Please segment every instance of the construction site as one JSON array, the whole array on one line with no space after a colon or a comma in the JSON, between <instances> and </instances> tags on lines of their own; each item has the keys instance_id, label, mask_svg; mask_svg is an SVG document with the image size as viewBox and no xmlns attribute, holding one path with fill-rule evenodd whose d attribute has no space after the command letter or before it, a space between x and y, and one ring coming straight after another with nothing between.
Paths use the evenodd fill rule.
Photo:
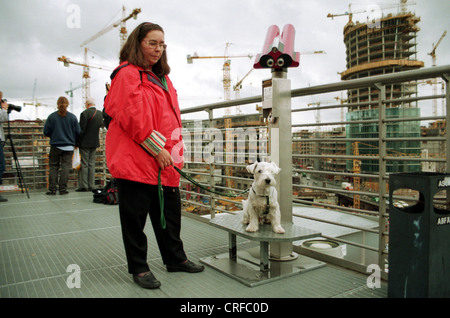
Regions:
<instances>
[{"instance_id":1,"label":"construction site","mask_svg":"<svg viewBox=\"0 0 450 318\"><path fill-rule=\"evenodd\" d=\"M446 126L450 110L449 66L436 66L436 53L447 32L443 30L428 54L432 57L433 67L429 68L417 56L417 38L421 18L409 9L407 1L403 0L383 9L383 15L359 23L358 15L367 11L351 11L327 14L331 22L342 26L342 40L345 46L346 69L339 73L341 82L301 88L289 89L288 100L301 100L289 113L290 136L282 135L283 122L273 121L266 105L276 99L271 86L270 97L263 85L275 85L275 76L263 83L261 95L241 98L240 90L255 67L233 82L230 73L232 59L255 59L255 54L233 55L228 52L230 44L226 42L224 55L200 55L194 52L186 56L188 64L205 63L210 59L222 59L223 102L195 106L181 110L185 156L183 171L203 186L197 186L182 177L180 183L182 210L191 227L203 226L224 215L238 215L247 196L244 191L252 186L253 176L245 167L255 161L288 160L290 164L281 168L290 172L288 183L285 174L279 181L280 185L286 183L291 191L280 191L284 202L288 201L293 210L287 214L292 224L310 228L321 233L313 239L326 246L314 245L315 241L305 239L279 243L283 251L288 244L291 253L314 259L311 271L295 264L293 274L300 267L301 276L270 273L277 279L258 277L258 282L249 282L250 287L264 295L271 284L282 284L283 280L300 282L299 277L321 272L323 280L327 277L325 264L332 264L333 276L340 267L356 274L359 285L351 296L343 289L336 292L337 297L388 297L390 214L395 210L408 210L424 202L422 192L415 189L391 189L390 177L402 173L447 175L450 171L449 140ZM12 218L30 198L45 192L48 186L50 141L42 133L45 121L16 120L8 123L13 142L5 144L6 169L0 191L10 202L8 215ZM88 44L113 29L119 29L121 47L127 39L126 21L137 18L141 9L135 9L126 15L124 6L121 18L83 42L86 59L81 63L62 55L57 62L82 68L82 85L66 91L69 96L76 89L83 89L83 102L90 96L90 68L104 68L88 62ZM102 129L100 135L101 144L96 155L96 185L100 190L112 177L106 164L105 147L106 129ZM29 283L5 278L16 270L4 262L4 273L0 281L1 297L22 297L21 286L29 288ZM432 194L432 206L446 216L450 207L449 184ZM370 264L376 264L381 270L382 288L367 290L364 274ZM199 238L192 238L197 242L187 244L206 265L216 262L208 258L206 250L217 248L209 245L199 252ZM7 235L16 235L0 217L3 229L2 250L12 253L13 243ZM73 193L73 205L88 210L92 194ZM78 187L78 171L72 168L69 179L69 190ZM322 122L320 114L333 110L341 115ZM189 119L183 118L196 113L206 114L207 119ZM432 95L421 94L421 87L432 87ZM299 53L307 55L326 54L323 50ZM254 247L252 238L238 244ZM423 107L431 108L431 116L423 116ZM312 113L316 120L312 122L301 119ZM218 247L225 255L229 246L225 243ZM212 297L225 297L217 289ZM397 13L387 13L390 7L398 8ZM71 291L66 297L78 297L77 292ZM282 68L283 76L290 77L287 68ZM320 102L304 102L312 96ZM233 273L224 275L227 279L240 275ZM46 281L45 277L34 277L34 281ZM248 278L237 278L241 282L248 283ZM257 272L263 267L255 261ZM252 109L250 113L241 110L245 107ZM279 104L289 103L280 97ZM174 292L175 297L187 297ZM317 297L329 297L318 292ZM329 95L339 96L330 101ZM273 297L283 297L281 292ZM259 297L256 292L249 297ZM230 235L230 250L233 242ZM303 295L305 291L295 291Z\"/></svg>"}]
</instances>

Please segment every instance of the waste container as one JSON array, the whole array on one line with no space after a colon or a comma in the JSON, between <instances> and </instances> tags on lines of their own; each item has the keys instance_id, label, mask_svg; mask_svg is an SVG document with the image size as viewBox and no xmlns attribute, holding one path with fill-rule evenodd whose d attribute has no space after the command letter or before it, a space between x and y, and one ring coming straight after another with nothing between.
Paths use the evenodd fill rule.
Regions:
<instances>
[{"instance_id":1,"label":"waste container","mask_svg":"<svg viewBox=\"0 0 450 318\"><path fill-rule=\"evenodd\" d=\"M388 297L414 298L435 297L450 297L450 212L447 206L438 207L433 204L433 198L440 190L450 190L450 174L434 173L402 173L389 175L389 220ZM394 206L393 192L399 189L411 189L419 192L419 198L416 198L415 205L404 207ZM448 202L448 191L444 191L445 195L445 201Z\"/></svg>"}]
</instances>

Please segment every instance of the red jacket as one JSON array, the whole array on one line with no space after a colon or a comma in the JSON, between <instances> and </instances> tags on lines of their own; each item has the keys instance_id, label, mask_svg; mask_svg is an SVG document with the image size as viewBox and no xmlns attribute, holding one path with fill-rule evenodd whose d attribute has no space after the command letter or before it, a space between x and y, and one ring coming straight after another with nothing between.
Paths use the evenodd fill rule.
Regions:
<instances>
[{"instance_id":1,"label":"red jacket","mask_svg":"<svg viewBox=\"0 0 450 318\"><path fill-rule=\"evenodd\" d=\"M154 157L163 147L170 152L177 167L181 169L183 165L183 145L181 133L181 120L176 91L167 75L165 79L167 84L167 90L161 81L154 74L134 65L124 62L113 72L111 86L105 100L104 106L106 113L112 118L106 137L106 158L108 167L113 177L154 185L158 184L159 165ZM166 186L179 187L180 174L172 167L168 167L161 171L162 184Z\"/></svg>"}]
</instances>

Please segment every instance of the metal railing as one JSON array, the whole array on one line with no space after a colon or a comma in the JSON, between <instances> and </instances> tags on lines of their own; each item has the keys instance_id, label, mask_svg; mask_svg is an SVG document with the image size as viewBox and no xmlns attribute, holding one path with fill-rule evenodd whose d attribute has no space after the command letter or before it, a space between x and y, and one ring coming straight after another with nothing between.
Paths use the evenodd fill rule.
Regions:
<instances>
[{"instance_id":1,"label":"metal railing","mask_svg":"<svg viewBox=\"0 0 450 318\"><path fill-rule=\"evenodd\" d=\"M358 251L358 259L338 258L315 253L300 246L295 247L295 251L362 272L366 272L368 262L376 262L381 268L385 268L388 251L389 229L388 181L390 173L412 170L425 171L450 172L450 141L446 127L450 114L450 89L448 84L450 69L448 65L291 90L292 108L292 135L285 142L292 142L293 175L292 182L293 221L312 222L344 228L361 234L361 240L322 233L322 237L338 242ZM182 109L186 154L184 171L206 186L226 194L230 192L237 194L248 188L253 181L251 176L245 169L249 163L270 157L268 144L270 131L261 111L262 95L246 98ZM17 122L14 126L14 140L28 186L32 189L41 189L46 187L48 171L48 140L42 136L42 124ZM234 213L242 208L241 198L232 198L209 193L190 185L186 180L182 179L182 200L185 210L184 214L206 222L217 213ZM407 94L395 99L387 98L389 85L396 83L411 83L440 77L444 85L440 95L435 95L425 89L417 94ZM335 94L346 94L348 90L369 88L375 87L377 92L366 101L349 103L341 102L311 102L334 99ZM345 221L324 217L325 213L314 214L302 213L302 208L315 206L323 208L343 216L359 217L370 221L372 225L357 224L350 219ZM8 143L4 149L7 160L7 174L3 177L4 185L15 184L17 178ZM337 120L343 111L351 107L355 111L378 110L371 113L372 117L362 116L356 119L347 113L348 120ZM108 173L104 158L104 144L100 148L98 184L102 184ZM424 114L412 112L406 116L390 117L396 109L409 110L420 109ZM225 115L224 110L238 106L245 111L245 115ZM371 130L376 126L376 131L363 132L351 137L350 132L354 127ZM392 134L392 129L402 126L405 131L401 134ZM434 113L437 103L443 104L442 114ZM353 190L342 189L342 182L353 184ZM398 194L399 200L408 200L408 195ZM355 151L354 143L360 143L359 153ZM360 164L360 170L355 169L355 165ZM196 214L208 214L204 218ZM413 134L407 129L415 129Z\"/></svg>"},{"instance_id":2,"label":"metal railing","mask_svg":"<svg viewBox=\"0 0 450 318\"><path fill-rule=\"evenodd\" d=\"M322 217L314 217L301 213L293 213L294 217L348 228L365 234L378 236L376 245L323 235L323 237L360 249L362 255L368 252L376 253L376 261L381 268L386 268L389 237L389 223L388 182L390 172L429 171L450 172L450 143L445 124L449 121L450 93L448 82L450 75L450 65L446 65L346 81L291 90L292 105L293 183L293 202L295 206L318 206L347 215L355 215L375 222L376 226L365 227L349 223L327 220ZM260 138L261 134L269 134L266 124L262 118L258 126L248 126L245 122L233 124L233 120L243 116L218 114L223 110L238 106L242 107L259 108L253 115L263 117L259 106L263 99L263 95L203 105L181 110L188 143L187 149L189 156L185 162L185 171L196 177L207 186L219 191L239 193L252 183L251 175L245 173L245 166L255 160L255 148L251 148L258 144L256 156L260 159L269 156L266 137ZM183 205L215 217L215 213L232 212L241 208L240 201L204 192L191 187L182 179ZM423 80L441 78L444 85L442 94L434 95L425 88L413 93L407 91L398 98L394 98L390 91L395 83L407 87L420 85ZM377 93L368 96L364 101L349 103L343 101L334 103L311 103L312 100L330 100L330 94L347 94L347 90L364 89L370 88ZM332 263L365 272L368 264L364 257L355 261L312 254ZM307 193L335 197L335 202L313 202L302 198ZM371 111L372 115L354 119L347 113L348 121L342 118L343 111L350 108L354 111ZM244 134L230 138L226 135L235 132L237 127L244 128ZM237 161L237 149L245 150L244 161ZM439 115L434 110L437 102L442 102L443 113ZM208 118L203 120L186 117L206 113ZM344 180L353 185L353 190L343 189ZM351 136L350 130L360 127L361 133ZM402 114L392 117L392 110L399 110L408 114ZM299 246L299 252L311 253ZM251 140L252 132L259 137ZM355 143L360 144L361 149L355 149ZM364 134L364 129L373 130ZM345 200L348 206L342 206ZM341 113L341 120L336 120Z\"/></svg>"}]
</instances>

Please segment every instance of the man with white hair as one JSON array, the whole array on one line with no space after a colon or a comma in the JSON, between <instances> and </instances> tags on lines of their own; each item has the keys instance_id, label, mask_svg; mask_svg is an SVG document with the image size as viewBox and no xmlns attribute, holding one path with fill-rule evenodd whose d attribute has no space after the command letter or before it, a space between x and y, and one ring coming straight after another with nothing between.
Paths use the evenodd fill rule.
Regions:
<instances>
[{"instance_id":1,"label":"man with white hair","mask_svg":"<svg viewBox=\"0 0 450 318\"><path fill-rule=\"evenodd\" d=\"M95 98L87 98L86 103L86 109L81 113L79 122L81 131L77 144L80 150L81 162L81 168L79 174L79 188L75 191L79 192L90 191L95 188L95 173L96 149L100 146L99 137L99 130L103 125L103 118L102 111L97 110L95 106Z\"/></svg>"}]
</instances>

